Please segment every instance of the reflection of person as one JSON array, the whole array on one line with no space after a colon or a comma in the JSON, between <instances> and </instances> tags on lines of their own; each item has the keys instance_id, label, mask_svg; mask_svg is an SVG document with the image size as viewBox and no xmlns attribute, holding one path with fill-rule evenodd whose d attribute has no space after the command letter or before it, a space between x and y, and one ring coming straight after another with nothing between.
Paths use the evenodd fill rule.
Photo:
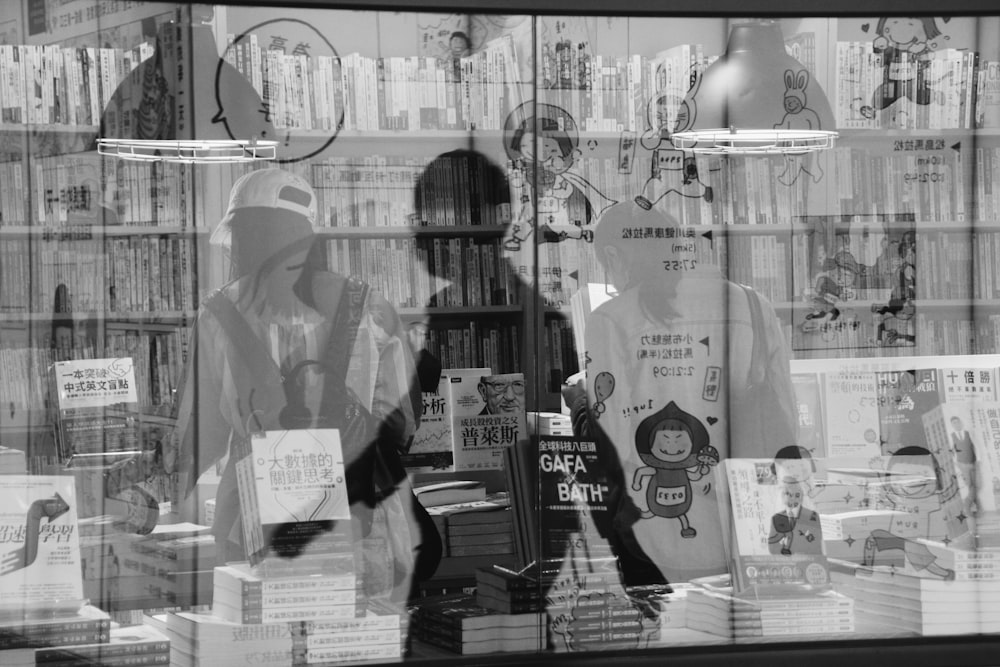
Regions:
<instances>
[{"instance_id":1,"label":"reflection of person","mask_svg":"<svg viewBox=\"0 0 1000 667\"><path fill-rule=\"evenodd\" d=\"M796 421L787 354L780 323L769 303L724 278L715 267L701 265L690 244L676 241L684 235L676 219L627 201L607 209L596 226L594 244L596 255L619 294L590 313L586 327L587 385L584 396L577 387L563 391L571 410L588 409L587 427L603 446L616 451L625 479L632 481L617 511L615 526L618 540L637 561L651 560L659 576L675 582L728 571L714 477L703 472L728 456L768 457L793 441ZM671 406L684 415L690 435L664 445L661 457L678 459L686 478L680 483L662 483L656 476L635 475L652 464L639 435L646 422ZM748 435L757 429L747 421L754 398L768 394L774 413L766 415L769 443ZM591 407L597 403L597 379L607 374L617 378L613 391L603 397L604 410L598 415ZM680 457L683 449L698 448L701 457ZM687 525L676 526L681 508ZM761 334L755 344L755 322ZM753 315L755 303L760 305L759 316ZM659 487L651 496L649 484Z\"/></svg>"},{"instance_id":2,"label":"reflection of person","mask_svg":"<svg viewBox=\"0 0 1000 667\"><path fill-rule=\"evenodd\" d=\"M355 544L371 531L377 508L402 515L410 531L391 531L391 555L396 565L393 594L403 598L417 580L432 573L441 549L431 522L410 491L398 456L415 430L421 406L413 362L398 316L382 297L353 287L345 277L321 269L312 226L316 213L316 197L306 180L278 168L247 173L234 184L227 213L211 240L230 252L234 279L218 291L243 318L243 328L236 331L213 309L203 307L198 316L191 356L179 403L178 432L181 438L171 467L177 470L188 493L202 472L226 455L231 443L260 431L323 427L331 421L330 410L343 408L343 382L359 409L367 410L376 424L371 440L353 443L346 433L341 436ZM230 456L219 486L213 530L222 560L245 559L234 459ZM349 305L354 337L346 370L334 378L336 346L330 340L341 302ZM251 367L242 351L251 343L270 356L276 378Z\"/></svg>"},{"instance_id":3,"label":"reflection of person","mask_svg":"<svg viewBox=\"0 0 1000 667\"><path fill-rule=\"evenodd\" d=\"M525 391L525 382L523 377L482 376L478 384L478 390L486 404L480 414L515 414L524 410L523 396Z\"/></svg>"}]
</instances>

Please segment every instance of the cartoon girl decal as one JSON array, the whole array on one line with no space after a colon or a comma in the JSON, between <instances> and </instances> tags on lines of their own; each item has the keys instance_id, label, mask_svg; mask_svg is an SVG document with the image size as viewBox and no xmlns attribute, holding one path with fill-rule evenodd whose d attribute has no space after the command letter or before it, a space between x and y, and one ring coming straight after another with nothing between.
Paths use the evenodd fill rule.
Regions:
<instances>
[{"instance_id":1,"label":"cartoon girl decal","mask_svg":"<svg viewBox=\"0 0 1000 667\"><path fill-rule=\"evenodd\" d=\"M868 118L874 118L876 112L884 110L903 96L920 105L928 105L934 102L944 102L944 93L934 91L928 76L932 51L937 47L937 40L942 34L934 17L881 17L876 27L876 36L872 42L875 53L883 53L883 81L874 93L871 106L862 107L861 114ZM950 19L946 17L941 20L946 24Z\"/></svg>"},{"instance_id":2,"label":"cartoon girl decal","mask_svg":"<svg viewBox=\"0 0 1000 667\"><path fill-rule=\"evenodd\" d=\"M641 491L644 479L650 478L645 494L648 508L640 514L643 519L656 517L677 518L681 524L681 538L694 538L698 532L689 523L687 515L692 503L692 481L698 481L710 472L711 467L719 463L719 453L709 442L708 430L696 417L680 409L672 400L665 408L649 416L640 423L635 436L635 445L639 458L647 465L636 469L631 486L634 491Z\"/></svg>"},{"instance_id":3,"label":"cartoon girl decal","mask_svg":"<svg viewBox=\"0 0 1000 667\"><path fill-rule=\"evenodd\" d=\"M640 138L640 143L643 148L652 152L651 176L643 186L643 193L635 198L635 202L644 209L649 210L666 196L672 194L688 198L702 198L710 204L713 200L713 189L700 181L695 155L672 147L670 140L672 124L674 132L685 131L693 125L696 116L695 97L701 79L696 70L691 70L690 88L684 98L679 100L677 94L662 89L650 99L647 106L647 129Z\"/></svg>"},{"instance_id":4,"label":"cartoon girl decal","mask_svg":"<svg viewBox=\"0 0 1000 667\"><path fill-rule=\"evenodd\" d=\"M576 123L568 112L554 105L525 103L516 108L506 119L504 134L504 147L513 167L510 182L521 191L520 202L522 206L505 245L507 250L518 250L534 230L532 203L535 195L538 203L537 217L542 230L554 233L558 241L570 238L593 241L592 223L606 207L616 202L603 194L585 178L572 170L578 151L579 137Z\"/></svg>"}]
</instances>

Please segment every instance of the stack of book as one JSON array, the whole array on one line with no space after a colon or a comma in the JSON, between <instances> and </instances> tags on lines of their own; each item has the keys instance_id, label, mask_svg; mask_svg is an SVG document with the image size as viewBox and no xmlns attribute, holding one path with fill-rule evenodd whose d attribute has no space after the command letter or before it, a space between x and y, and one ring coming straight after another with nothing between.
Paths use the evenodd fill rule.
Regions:
<instances>
[{"instance_id":1,"label":"stack of book","mask_svg":"<svg viewBox=\"0 0 1000 667\"><path fill-rule=\"evenodd\" d=\"M174 531L171 526L158 526L153 534L145 538L131 542L128 551L122 557L122 573L128 576L140 576L144 578L145 593L152 597L163 600L175 605L202 604L208 602L213 583L213 571L216 561L215 538L204 527L185 523Z\"/></svg>"},{"instance_id":2,"label":"stack of book","mask_svg":"<svg viewBox=\"0 0 1000 667\"><path fill-rule=\"evenodd\" d=\"M429 507L428 511L441 536L444 548L444 555L435 574L435 580L452 580L464 586L474 586L475 569L498 563L511 566L514 558L513 523L506 494L490 494L485 500Z\"/></svg>"},{"instance_id":3,"label":"stack of book","mask_svg":"<svg viewBox=\"0 0 1000 667\"><path fill-rule=\"evenodd\" d=\"M538 652L546 645L545 633L546 620L544 612L506 613L487 608L478 603L475 596L467 593L425 597L411 607L411 619L413 635L425 643L464 655L506 652L527 651Z\"/></svg>"},{"instance_id":4,"label":"stack of book","mask_svg":"<svg viewBox=\"0 0 1000 667\"><path fill-rule=\"evenodd\" d=\"M634 596L623 587L616 572L592 572L587 574L575 573L552 586L546 597L546 609L548 617L548 632L551 648L557 652L567 652L646 648L658 643L661 629L657 615L644 596Z\"/></svg>"},{"instance_id":5,"label":"stack of book","mask_svg":"<svg viewBox=\"0 0 1000 667\"><path fill-rule=\"evenodd\" d=\"M643 648L657 643L662 626L660 610L670 594L670 586L653 586L632 590L622 586L614 559L594 559L573 567L541 571L534 567L520 573L498 566L477 570L476 603L499 613L545 613L548 644L557 652L604 650L622 648Z\"/></svg>"},{"instance_id":6,"label":"stack of book","mask_svg":"<svg viewBox=\"0 0 1000 667\"><path fill-rule=\"evenodd\" d=\"M168 665L171 659L170 640L166 634L151 626L141 624L137 625L117 627L110 630L110 640L105 642L87 643L69 646L40 648L34 650L34 667L74 667L78 665L100 665L110 667L117 665Z\"/></svg>"},{"instance_id":7,"label":"stack of book","mask_svg":"<svg viewBox=\"0 0 1000 667\"><path fill-rule=\"evenodd\" d=\"M49 607L45 610L29 608L13 610L0 617L0 663L6 667L35 666L35 650L42 648L61 647L80 645L108 644L110 638L111 628L110 615L95 606L85 605L78 608L59 608Z\"/></svg>"},{"instance_id":8,"label":"stack of book","mask_svg":"<svg viewBox=\"0 0 1000 667\"><path fill-rule=\"evenodd\" d=\"M476 584L476 600L481 606L504 613L521 613L545 611L545 584L534 577L530 577L501 566L494 565L489 567L477 569L475 574Z\"/></svg>"},{"instance_id":9,"label":"stack of book","mask_svg":"<svg viewBox=\"0 0 1000 667\"><path fill-rule=\"evenodd\" d=\"M686 620L688 628L739 641L761 638L777 638L790 637L796 640L821 636L847 636L855 631L855 601L848 596L831 590L793 594L783 594L765 597L746 595L734 596L731 589L696 588L687 592Z\"/></svg>"},{"instance_id":10,"label":"stack of book","mask_svg":"<svg viewBox=\"0 0 1000 667\"><path fill-rule=\"evenodd\" d=\"M354 618L364 614L363 593L349 559L339 569L332 565L338 561L331 560L323 572L264 577L256 574L247 563L232 563L214 568L213 597L212 609L215 616L234 623L251 624L300 621L326 621Z\"/></svg>"},{"instance_id":11,"label":"stack of book","mask_svg":"<svg viewBox=\"0 0 1000 667\"><path fill-rule=\"evenodd\" d=\"M403 657L408 633L409 619L402 609L387 603L372 602L360 617L329 620L250 624L234 623L210 613L188 612L175 612L149 617L151 622L163 627L171 642L171 666L176 667L241 667L250 664L266 667L368 660L391 661Z\"/></svg>"},{"instance_id":12,"label":"stack of book","mask_svg":"<svg viewBox=\"0 0 1000 667\"><path fill-rule=\"evenodd\" d=\"M854 599L859 627L881 634L952 635L976 633L994 633L1000 631L1000 551L963 551L916 540L913 547L928 546L933 563L931 568L916 572L912 567L877 566L873 568L851 564L833 571L831 577L836 590ZM930 569L940 573L936 577L930 573Z\"/></svg>"}]
</instances>

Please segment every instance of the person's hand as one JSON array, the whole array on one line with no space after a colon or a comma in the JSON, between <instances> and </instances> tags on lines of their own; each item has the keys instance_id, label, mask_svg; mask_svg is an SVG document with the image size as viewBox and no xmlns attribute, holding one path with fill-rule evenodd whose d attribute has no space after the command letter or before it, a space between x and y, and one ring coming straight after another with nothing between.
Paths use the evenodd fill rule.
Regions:
<instances>
[{"instance_id":1,"label":"person's hand","mask_svg":"<svg viewBox=\"0 0 1000 667\"><path fill-rule=\"evenodd\" d=\"M561 394L567 405L572 411L575 405L582 401L584 406L586 405L586 386L584 378L580 378L573 382L568 382L561 387ZM574 379L571 376L570 380Z\"/></svg>"},{"instance_id":2,"label":"person's hand","mask_svg":"<svg viewBox=\"0 0 1000 667\"><path fill-rule=\"evenodd\" d=\"M584 435L587 431L587 398L586 383L584 378L580 377L573 383L573 377L571 377L569 382L561 387L561 394L566 404L570 411L571 421L573 432L577 435Z\"/></svg>"}]
</instances>

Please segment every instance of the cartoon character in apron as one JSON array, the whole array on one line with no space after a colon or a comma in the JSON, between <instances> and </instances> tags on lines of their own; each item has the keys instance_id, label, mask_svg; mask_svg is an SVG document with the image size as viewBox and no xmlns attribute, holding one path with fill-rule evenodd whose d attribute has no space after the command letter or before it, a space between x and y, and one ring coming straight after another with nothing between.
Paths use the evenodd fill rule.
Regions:
<instances>
[{"instance_id":1,"label":"cartoon character in apron","mask_svg":"<svg viewBox=\"0 0 1000 667\"><path fill-rule=\"evenodd\" d=\"M690 524L687 516L692 500L691 482L701 480L719 460L719 453L709 442L709 432L697 418L681 410L672 400L666 407L643 420L638 427L635 437L636 452L646 465L637 469L633 477L632 486L633 491L641 491L644 480L650 478L645 495L648 509L640 513L643 519L656 517L677 518L681 524L681 538L694 538L698 532Z\"/></svg>"}]
</instances>

